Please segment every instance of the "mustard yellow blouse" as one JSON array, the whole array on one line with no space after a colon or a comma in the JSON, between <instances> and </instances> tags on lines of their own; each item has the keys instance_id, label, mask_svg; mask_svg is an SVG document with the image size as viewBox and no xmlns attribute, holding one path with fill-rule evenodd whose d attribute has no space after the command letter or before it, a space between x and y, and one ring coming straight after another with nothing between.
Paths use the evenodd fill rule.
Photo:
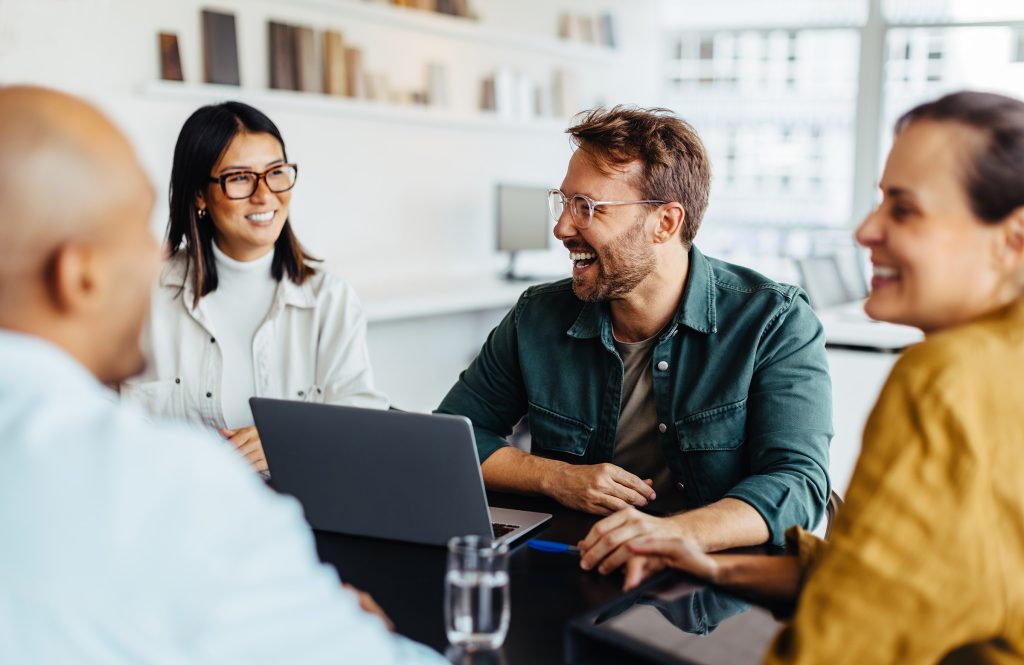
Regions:
<instances>
[{"instance_id":1,"label":"mustard yellow blouse","mask_svg":"<svg viewBox=\"0 0 1024 665\"><path fill-rule=\"evenodd\" d=\"M888 663L1024 663L1024 303L1019 302L965 325L935 334L906 351L893 370L866 425L863 447L846 498L827 545L802 531L795 534L800 558L807 563L805 581L793 621L778 635L767 657L767 663L875 664Z\"/></svg>"}]
</instances>

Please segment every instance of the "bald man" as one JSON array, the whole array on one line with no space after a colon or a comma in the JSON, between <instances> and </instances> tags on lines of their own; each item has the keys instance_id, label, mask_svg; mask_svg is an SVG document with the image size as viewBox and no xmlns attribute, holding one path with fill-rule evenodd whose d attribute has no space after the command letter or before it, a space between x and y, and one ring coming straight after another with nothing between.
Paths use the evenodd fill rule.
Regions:
<instances>
[{"instance_id":1,"label":"bald man","mask_svg":"<svg viewBox=\"0 0 1024 665\"><path fill-rule=\"evenodd\" d=\"M126 139L97 110L67 95L35 87L0 87L0 277L0 663L310 663L445 663L434 651L390 634L381 619L361 610L358 595L341 587L333 571L319 562L297 503L271 494L232 452L199 430L155 426L117 405L102 383L118 383L142 368L139 334L160 252L147 224L155 195Z\"/></svg>"}]
</instances>

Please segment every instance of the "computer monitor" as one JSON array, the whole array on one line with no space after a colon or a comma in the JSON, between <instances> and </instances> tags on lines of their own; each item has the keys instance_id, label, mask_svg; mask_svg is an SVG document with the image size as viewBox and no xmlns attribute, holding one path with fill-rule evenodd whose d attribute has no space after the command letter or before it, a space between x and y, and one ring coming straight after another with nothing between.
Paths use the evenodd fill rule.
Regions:
<instances>
[{"instance_id":1,"label":"computer monitor","mask_svg":"<svg viewBox=\"0 0 1024 665\"><path fill-rule=\"evenodd\" d=\"M505 184L497 184L496 193L497 251L510 253L509 266L505 276L508 279L530 279L515 273L515 256L519 251L548 249L552 225L547 206L547 188L532 186L521 186Z\"/></svg>"}]
</instances>

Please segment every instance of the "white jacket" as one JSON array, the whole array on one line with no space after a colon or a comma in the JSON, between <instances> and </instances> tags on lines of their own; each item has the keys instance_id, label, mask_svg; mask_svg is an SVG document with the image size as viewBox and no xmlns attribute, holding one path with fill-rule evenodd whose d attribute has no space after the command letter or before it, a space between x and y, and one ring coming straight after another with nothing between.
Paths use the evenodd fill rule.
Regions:
<instances>
[{"instance_id":1,"label":"white jacket","mask_svg":"<svg viewBox=\"0 0 1024 665\"><path fill-rule=\"evenodd\" d=\"M284 276L279 283L268 315L255 333L252 348L256 396L387 409L388 399L374 387L366 340L366 321L354 290L338 278L320 269L301 286ZM220 397L223 363L216 332L204 308L205 298L192 308L194 289L185 269L185 256L180 252L167 262L153 294L149 317L142 335L142 346L148 365L142 373L121 386L122 401L135 403L156 417L188 420L217 428L225 427Z\"/></svg>"}]
</instances>

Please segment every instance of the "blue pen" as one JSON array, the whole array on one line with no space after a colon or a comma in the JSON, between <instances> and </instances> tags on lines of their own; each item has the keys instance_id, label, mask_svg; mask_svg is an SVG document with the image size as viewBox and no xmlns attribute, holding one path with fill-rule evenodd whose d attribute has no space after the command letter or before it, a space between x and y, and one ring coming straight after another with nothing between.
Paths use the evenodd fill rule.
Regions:
<instances>
[{"instance_id":1,"label":"blue pen","mask_svg":"<svg viewBox=\"0 0 1024 665\"><path fill-rule=\"evenodd\" d=\"M528 547L539 551L553 553L573 553L578 554L580 550L577 546L556 542L537 539L532 539L527 542Z\"/></svg>"}]
</instances>

